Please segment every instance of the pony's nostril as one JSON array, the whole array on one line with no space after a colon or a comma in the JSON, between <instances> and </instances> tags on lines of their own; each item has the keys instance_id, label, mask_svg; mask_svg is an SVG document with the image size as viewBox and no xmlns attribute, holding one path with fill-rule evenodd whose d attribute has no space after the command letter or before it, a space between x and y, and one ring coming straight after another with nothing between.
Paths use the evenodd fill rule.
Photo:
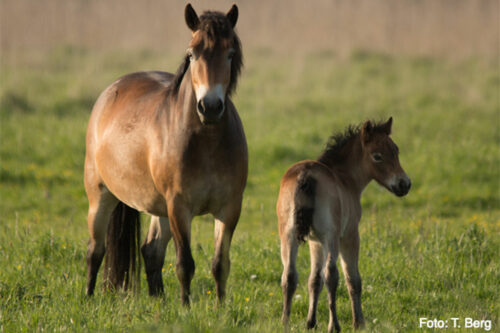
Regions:
<instances>
[{"instance_id":1,"label":"pony's nostril","mask_svg":"<svg viewBox=\"0 0 500 333\"><path fill-rule=\"evenodd\" d=\"M203 114L205 113L205 109L203 101L203 99L199 100L201 101L198 101L197 107L199 112Z\"/></svg>"},{"instance_id":2,"label":"pony's nostril","mask_svg":"<svg viewBox=\"0 0 500 333\"><path fill-rule=\"evenodd\" d=\"M216 103L215 110L216 110L220 113L222 111L223 105L222 101L219 98Z\"/></svg>"}]
</instances>

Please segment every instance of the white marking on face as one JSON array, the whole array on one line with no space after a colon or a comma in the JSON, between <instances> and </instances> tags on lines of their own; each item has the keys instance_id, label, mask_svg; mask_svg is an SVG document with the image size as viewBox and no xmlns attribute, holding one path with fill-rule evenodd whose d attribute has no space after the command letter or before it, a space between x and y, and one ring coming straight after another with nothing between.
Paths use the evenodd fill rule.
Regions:
<instances>
[{"instance_id":1,"label":"white marking on face","mask_svg":"<svg viewBox=\"0 0 500 333\"><path fill-rule=\"evenodd\" d=\"M224 91L222 85L223 84L217 84L213 87L210 90L206 85L202 84L198 86L197 86L195 91L197 102L206 97L211 97L209 98L213 99L217 98L224 102L225 98L224 97Z\"/></svg>"},{"instance_id":2,"label":"white marking on face","mask_svg":"<svg viewBox=\"0 0 500 333\"><path fill-rule=\"evenodd\" d=\"M226 100L225 99L224 97L224 93L223 89L222 84L216 84L214 88L210 91L207 93L212 93L222 101Z\"/></svg>"},{"instance_id":3,"label":"white marking on face","mask_svg":"<svg viewBox=\"0 0 500 333\"><path fill-rule=\"evenodd\" d=\"M206 95L208 91L208 87L205 85L201 84L196 87L195 93L197 101L198 102Z\"/></svg>"},{"instance_id":4,"label":"white marking on face","mask_svg":"<svg viewBox=\"0 0 500 333\"><path fill-rule=\"evenodd\" d=\"M196 102L198 102L204 98L207 97L214 98L212 99L218 98L222 101L224 101L224 91L222 88L222 84L218 83L211 89L209 89L206 85L202 84L196 87L196 92L195 90L196 98Z\"/></svg>"}]
</instances>

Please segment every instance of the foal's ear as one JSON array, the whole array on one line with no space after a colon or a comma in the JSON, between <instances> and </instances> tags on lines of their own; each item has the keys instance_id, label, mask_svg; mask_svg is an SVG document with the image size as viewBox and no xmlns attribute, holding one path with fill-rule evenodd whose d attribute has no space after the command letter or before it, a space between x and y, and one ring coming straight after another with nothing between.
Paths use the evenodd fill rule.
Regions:
<instances>
[{"instance_id":1,"label":"foal's ear","mask_svg":"<svg viewBox=\"0 0 500 333\"><path fill-rule=\"evenodd\" d=\"M368 120L363 125L361 131L361 137L363 142L368 142L370 139L371 135L373 132L373 127L372 123Z\"/></svg>"},{"instance_id":2,"label":"foal's ear","mask_svg":"<svg viewBox=\"0 0 500 333\"><path fill-rule=\"evenodd\" d=\"M226 16L230 22L233 29L235 27L238 17L238 8L234 3L233 5L226 15Z\"/></svg>"},{"instance_id":3,"label":"foal's ear","mask_svg":"<svg viewBox=\"0 0 500 333\"><path fill-rule=\"evenodd\" d=\"M391 133L393 119L394 118L390 117L387 122L383 125L383 129L384 133L386 133L388 135L392 134Z\"/></svg>"},{"instance_id":4,"label":"foal's ear","mask_svg":"<svg viewBox=\"0 0 500 333\"><path fill-rule=\"evenodd\" d=\"M190 3L188 3L185 8L185 20L188 27L194 32L198 30L199 24L200 22L198 16L193 8Z\"/></svg>"}]
</instances>

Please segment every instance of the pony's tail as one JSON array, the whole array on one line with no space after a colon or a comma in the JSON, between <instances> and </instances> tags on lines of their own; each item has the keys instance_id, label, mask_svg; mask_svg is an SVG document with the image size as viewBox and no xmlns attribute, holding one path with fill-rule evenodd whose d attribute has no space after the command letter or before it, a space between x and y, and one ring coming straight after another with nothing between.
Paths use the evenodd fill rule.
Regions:
<instances>
[{"instance_id":1,"label":"pony's tail","mask_svg":"<svg viewBox=\"0 0 500 333\"><path fill-rule=\"evenodd\" d=\"M305 242L305 237L309 234L313 221L314 210L315 202L315 197L317 181L306 172L302 172L297 179L297 184L294 197L295 204L294 217L294 221L296 229L296 236L299 242Z\"/></svg>"},{"instance_id":2,"label":"pony's tail","mask_svg":"<svg viewBox=\"0 0 500 333\"><path fill-rule=\"evenodd\" d=\"M133 286L135 290L139 291L140 271L140 256L139 254L140 248L139 244L140 240L140 216L138 211L126 205L120 201L111 216L107 232L105 265L104 276L106 288L115 290L120 288L127 289Z\"/></svg>"}]
</instances>

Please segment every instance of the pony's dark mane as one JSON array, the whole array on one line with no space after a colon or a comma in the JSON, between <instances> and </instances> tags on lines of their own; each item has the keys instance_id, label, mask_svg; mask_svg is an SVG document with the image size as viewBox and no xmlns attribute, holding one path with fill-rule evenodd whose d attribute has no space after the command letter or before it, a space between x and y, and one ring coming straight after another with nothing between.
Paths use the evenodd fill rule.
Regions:
<instances>
[{"instance_id":1,"label":"pony's dark mane","mask_svg":"<svg viewBox=\"0 0 500 333\"><path fill-rule=\"evenodd\" d=\"M178 68L169 86L169 90L174 94L176 95L177 94L182 81L184 76L186 72L189 67L190 61L189 55L185 55L181 64Z\"/></svg>"},{"instance_id":2,"label":"pony's dark mane","mask_svg":"<svg viewBox=\"0 0 500 333\"><path fill-rule=\"evenodd\" d=\"M227 93L229 96L234 92L241 69L243 65L243 58L240 40L234 31L226 15L220 12L206 11L201 15L196 38L191 43L191 47L196 48L202 46L204 48L200 51L210 53L217 47L224 45L229 45L235 50L232 58L231 65L230 82L227 89ZM189 67L190 59L187 54L178 69L170 85L170 89L172 93L177 94L183 78Z\"/></svg>"},{"instance_id":3,"label":"pony's dark mane","mask_svg":"<svg viewBox=\"0 0 500 333\"><path fill-rule=\"evenodd\" d=\"M341 162L344 160L348 153L344 149L348 144L353 139L359 136L361 132L362 124L357 125L349 125L343 132L335 133L328 139L326 146L324 150L318 158L318 161L323 163L329 165ZM383 122L375 122L371 121L373 133L385 133L384 124Z\"/></svg>"}]
</instances>

